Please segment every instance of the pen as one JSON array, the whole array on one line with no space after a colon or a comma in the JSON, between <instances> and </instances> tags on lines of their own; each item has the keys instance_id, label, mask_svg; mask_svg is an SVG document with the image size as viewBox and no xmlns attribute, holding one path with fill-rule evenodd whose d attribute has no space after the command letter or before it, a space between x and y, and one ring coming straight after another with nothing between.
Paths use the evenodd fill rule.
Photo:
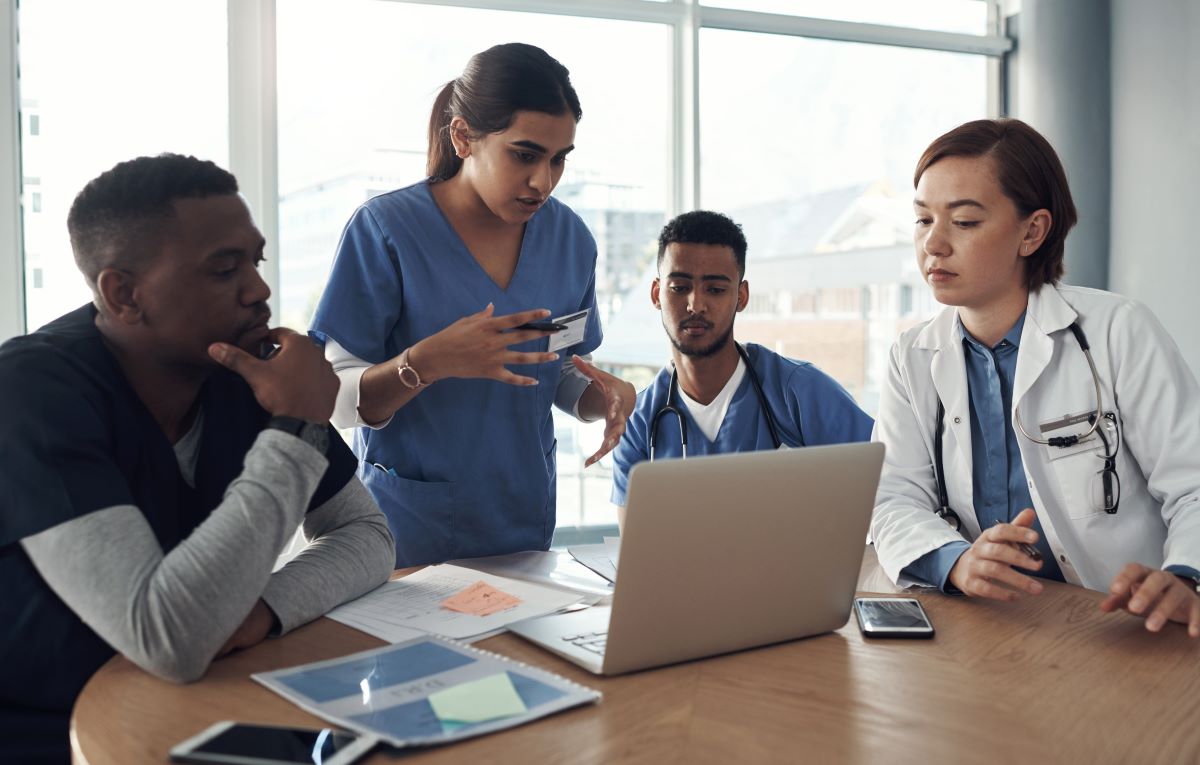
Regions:
<instances>
[{"instance_id":1,"label":"pen","mask_svg":"<svg viewBox=\"0 0 1200 765\"><path fill-rule=\"evenodd\" d=\"M1010 542L1014 545L1024 554L1031 558L1036 562L1043 562L1043 558L1039 550L1034 546L1030 544L1022 542ZM999 525L1002 521L996 520L993 524L993 526Z\"/></svg>"}]
</instances>

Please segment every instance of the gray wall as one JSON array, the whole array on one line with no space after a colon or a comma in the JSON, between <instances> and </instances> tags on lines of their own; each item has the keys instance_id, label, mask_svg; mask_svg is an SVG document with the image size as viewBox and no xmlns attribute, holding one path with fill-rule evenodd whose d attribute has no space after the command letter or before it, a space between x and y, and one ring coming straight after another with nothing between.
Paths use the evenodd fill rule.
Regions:
<instances>
[{"instance_id":1,"label":"gray wall","mask_svg":"<svg viewBox=\"0 0 1200 765\"><path fill-rule=\"evenodd\" d=\"M1056 149L1064 165L1080 220L1066 241L1066 283L1099 288L1108 287L1110 178L1109 171L1110 144L1109 7L1108 0L1021 0L1018 16L1010 20L1009 31L1017 40L1009 61L1008 114L1026 121L1045 136Z\"/></svg>"},{"instance_id":2,"label":"gray wall","mask_svg":"<svg viewBox=\"0 0 1200 765\"><path fill-rule=\"evenodd\" d=\"M1112 170L1110 289L1148 303L1174 337L1195 373L1200 374L1200 322L1196 321L1200 300L1200 249L1197 245L1200 216L1200 4L1192 0L1111 0L1112 30Z\"/></svg>"}]
</instances>

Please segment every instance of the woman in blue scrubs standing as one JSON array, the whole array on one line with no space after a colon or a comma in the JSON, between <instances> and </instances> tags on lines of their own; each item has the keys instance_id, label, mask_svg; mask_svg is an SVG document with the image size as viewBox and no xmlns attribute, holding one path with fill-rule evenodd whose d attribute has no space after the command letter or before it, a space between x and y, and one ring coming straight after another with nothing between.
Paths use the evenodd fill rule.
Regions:
<instances>
[{"instance_id":1,"label":"woman in blue scrubs standing","mask_svg":"<svg viewBox=\"0 0 1200 765\"><path fill-rule=\"evenodd\" d=\"M340 427L357 426L354 442L360 477L384 510L396 540L397 567L548 547L555 527L556 471L552 403L584 420L607 419L604 442L586 464L593 464L619 441L636 396L632 386L579 358L598 348L602 337L595 304L596 244L579 216L549 195L561 177L582 111L565 67L537 47L516 43L497 46L472 57L463 74L442 88L430 117L427 180L371 199L357 210L344 230L328 284L316 312L310 333L321 342L342 383L334 422ZM587 310L586 320L573 324L576 343L551 351L552 332L518 328L529 322L571 317Z\"/></svg>"}]
</instances>

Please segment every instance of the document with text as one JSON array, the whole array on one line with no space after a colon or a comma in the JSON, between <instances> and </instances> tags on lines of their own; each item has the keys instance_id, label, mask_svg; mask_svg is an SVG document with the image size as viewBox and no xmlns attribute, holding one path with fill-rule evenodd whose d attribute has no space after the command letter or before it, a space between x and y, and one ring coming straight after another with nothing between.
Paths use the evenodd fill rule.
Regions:
<instances>
[{"instance_id":1,"label":"document with text","mask_svg":"<svg viewBox=\"0 0 1200 765\"><path fill-rule=\"evenodd\" d=\"M460 640L497 632L512 622L552 613L585 600L583 594L554 589L452 565L443 564L428 567L401 579L390 581L363 596L330 611L329 618L390 642L399 642L428 632ZM498 593L496 600L506 606L501 610L489 608L468 612L453 610L463 594L480 591L479 582Z\"/></svg>"}]
</instances>

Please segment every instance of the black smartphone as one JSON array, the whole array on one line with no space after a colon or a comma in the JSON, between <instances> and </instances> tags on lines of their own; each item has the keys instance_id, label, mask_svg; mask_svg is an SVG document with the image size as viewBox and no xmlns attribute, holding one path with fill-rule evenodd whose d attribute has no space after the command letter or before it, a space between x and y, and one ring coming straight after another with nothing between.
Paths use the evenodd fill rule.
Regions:
<instances>
[{"instance_id":1,"label":"black smartphone","mask_svg":"<svg viewBox=\"0 0 1200 765\"><path fill-rule=\"evenodd\" d=\"M568 325L558 323L550 321L533 321L518 326L514 329L521 330L533 330L551 332L558 332L567 329Z\"/></svg>"},{"instance_id":2,"label":"black smartphone","mask_svg":"<svg viewBox=\"0 0 1200 765\"><path fill-rule=\"evenodd\" d=\"M855 598L854 609L862 633L867 637L930 638L934 636L934 629L919 601L909 598Z\"/></svg>"},{"instance_id":3,"label":"black smartphone","mask_svg":"<svg viewBox=\"0 0 1200 765\"><path fill-rule=\"evenodd\" d=\"M234 765L302 765L306 764L333 765L349 765L379 743L372 737L334 729L303 729L247 724L224 721L215 724L196 736L170 749L170 755L173 760L198 763L228 763Z\"/></svg>"}]
</instances>

